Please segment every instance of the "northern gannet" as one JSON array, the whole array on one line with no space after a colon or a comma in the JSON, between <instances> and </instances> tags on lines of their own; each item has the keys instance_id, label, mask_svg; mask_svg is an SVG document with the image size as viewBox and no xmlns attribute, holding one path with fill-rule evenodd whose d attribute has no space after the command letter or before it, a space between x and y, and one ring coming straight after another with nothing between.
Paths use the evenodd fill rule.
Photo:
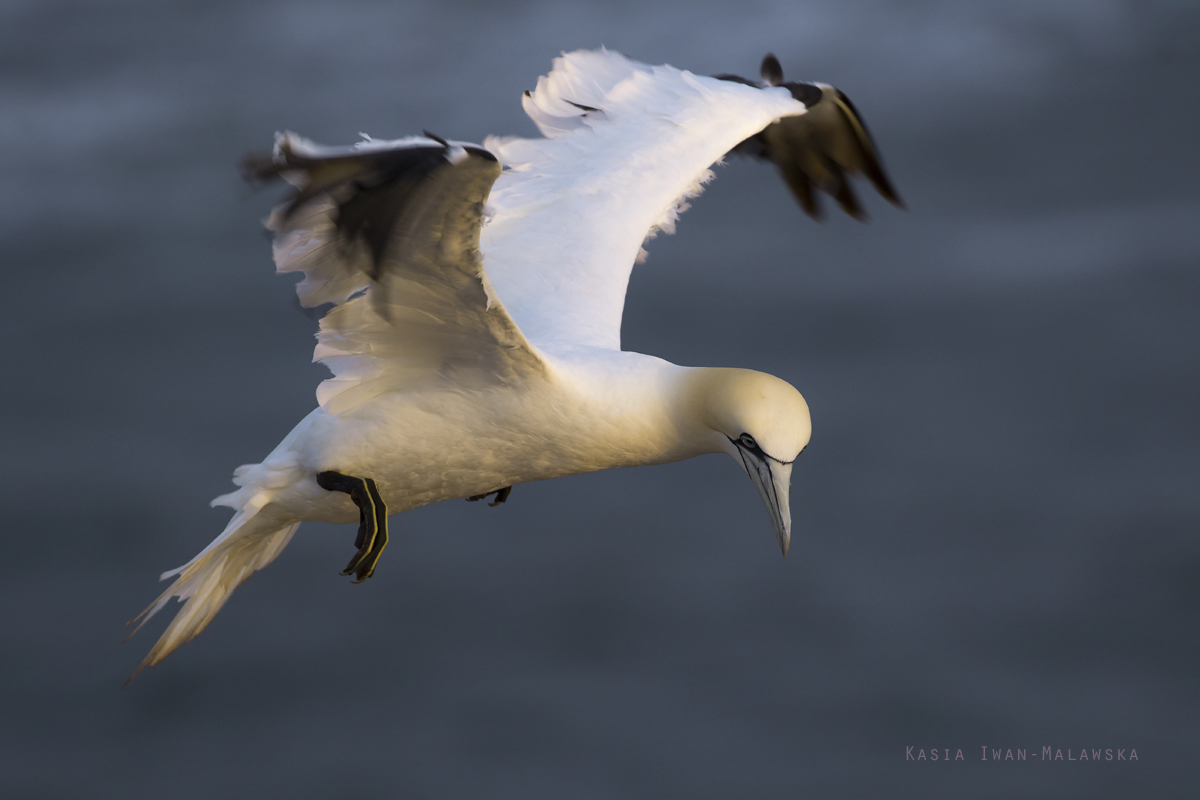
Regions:
<instances>
[{"instance_id":1,"label":"northern gannet","mask_svg":"<svg viewBox=\"0 0 1200 800\"><path fill-rule=\"evenodd\" d=\"M779 378L746 369L690 368L620 349L620 325L628 279L645 240L659 231L673 232L676 218L713 175L708 168L732 150L773 160L807 214L819 215L816 190L830 194L849 215L863 217L845 175L865 174L885 198L900 205L860 117L843 93L826 84L784 83L778 60L768 54L760 83L730 75L703 77L668 66L650 67L603 49L564 54L521 102L545 138L486 138L482 146L426 135L390 141L370 139L346 148L320 147L292 133L278 134L273 154L247 157L245 168L256 179L286 178L297 191L268 217L278 272L303 272L297 291L303 306L334 305L321 320L314 357L334 373L317 388L318 404L261 463L238 467L233 476L238 489L212 501L236 510L223 532L186 565L161 575L175 580L139 618L144 623L176 596L184 604L137 670L157 663L205 628L237 586L277 557L303 520L359 524L355 554L343 572L360 582L371 576L388 541L387 516L448 498L505 500L515 484L625 466L667 463L709 453L729 453L757 485L784 555L790 542L789 488L793 462L810 440L810 411L798 390Z\"/></svg>"}]
</instances>

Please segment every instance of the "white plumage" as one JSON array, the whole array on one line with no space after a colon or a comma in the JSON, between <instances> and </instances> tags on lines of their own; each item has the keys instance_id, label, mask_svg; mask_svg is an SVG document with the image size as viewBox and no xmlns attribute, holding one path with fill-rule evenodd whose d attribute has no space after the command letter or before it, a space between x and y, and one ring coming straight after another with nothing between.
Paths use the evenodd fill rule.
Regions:
<instances>
[{"instance_id":1,"label":"white plumage","mask_svg":"<svg viewBox=\"0 0 1200 800\"><path fill-rule=\"evenodd\" d=\"M790 124L837 90L806 84L766 85L638 64L608 50L564 54L522 102L545 139L487 138L483 147L426 137L364 142L349 148L321 148L292 134L279 135L273 155L248 162L260 178L285 177L298 188L295 197L270 216L277 269L305 274L296 289L304 305L336 304L322 320L314 357L334 373L317 388L318 406L261 463L237 468L237 490L213 501L236 511L223 533L189 563L162 576L176 580L144 613L143 623L175 596L186 603L141 665L154 664L201 631L242 581L277 557L303 519L360 523L359 550L347 570L362 580L372 574L386 540L386 515L440 500L489 494L525 482L621 466L669 462L709 452L727 452L741 462L760 490L785 555L791 530L787 498L792 462L810 438L809 410L797 390L777 378L747 370L693 369L619 349L621 316L629 274L648 235L673 230L676 217L712 175L708 167L732 149L752 143L777 163L806 209L803 180L836 196L846 209L843 171L865 171L892 200L869 138L848 103L817 131ZM777 63L763 65L768 84L780 83Z\"/></svg>"},{"instance_id":2,"label":"white plumage","mask_svg":"<svg viewBox=\"0 0 1200 800\"><path fill-rule=\"evenodd\" d=\"M782 87L765 90L696 75L669 67L646 67L607 51L573 53L556 60L555 68L524 101L524 107L546 138L541 140L487 138L484 143L510 169L497 180L489 202L496 214L482 236L488 274L517 324L536 345L551 349L571 344L620 350L620 322L629 275L645 238L660 229L672 234L676 218L712 175L708 168L741 142L782 116L805 114L805 106ZM584 114L571 102L599 110Z\"/></svg>"}]
</instances>

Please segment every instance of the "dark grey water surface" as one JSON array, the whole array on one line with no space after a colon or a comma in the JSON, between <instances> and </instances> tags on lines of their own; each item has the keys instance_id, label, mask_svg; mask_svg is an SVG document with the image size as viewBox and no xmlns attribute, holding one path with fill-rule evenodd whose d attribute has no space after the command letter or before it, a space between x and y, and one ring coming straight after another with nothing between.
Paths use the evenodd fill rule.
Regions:
<instances>
[{"instance_id":1,"label":"dark grey water surface","mask_svg":"<svg viewBox=\"0 0 1200 800\"><path fill-rule=\"evenodd\" d=\"M647 798L816 797L1192 797L1197 773L1200 600L1200 51L1195 3L1041 2L613 3L7 2L0 11L0 230L4 255L3 510L0 794L6 797L314 797ZM277 563L244 586L204 635L121 691L163 621L122 647L123 623L157 594L156 575L189 559L221 529L229 512L207 508L237 465L258 460L311 408L323 369L309 365L315 322L297 310L287 279L274 277L259 221L275 198L240 185L233 163L286 128L330 144L430 130L459 139L532 131L518 100L561 50L605 44L637 59L705 72L752 72L771 49L792 77L830 81L847 91L868 120L910 210L903 214L871 198L872 224L804 219L768 167L734 160L632 278L624 346L688 364L753 366L793 381L812 405L816 433L794 476L794 547L782 561L753 487L725 457L520 486L502 509L454 501L403 515L376 578L359 587L336 575L352 551L353 527L306 524ZM949 751L952 761L905 761L907 749ZM1114 761L1067 761L1082 749L1113 748ZM1026 749L1029 760L992 762L990 749ZM1064 761L1042 762L1042 746L1063 750Z\"/></svg>"}]
</instances>

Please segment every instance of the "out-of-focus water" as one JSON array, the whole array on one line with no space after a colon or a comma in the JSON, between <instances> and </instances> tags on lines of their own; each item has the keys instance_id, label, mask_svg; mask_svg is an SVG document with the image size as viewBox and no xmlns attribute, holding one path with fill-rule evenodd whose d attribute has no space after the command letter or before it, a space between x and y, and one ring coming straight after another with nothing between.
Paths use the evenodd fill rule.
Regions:
<instances>
[{"instance_id":1,"label":"out-of-focus water","mask_svg":"<svg viewBox=\"0 0 1200 800\"><path fill-rule=\"evenodd\" d=\"M1200 612L1200 196L1198 12L1186 3L946 3L568 4L180 3L112 2L11 2L0 10L0 231L4 255L3 510L0 792L7 797L572 797L1189 797L1194 790ZM602 44L644 61L752 75L766 50L777 53L789 77L830 81L848 92L869 122L909 212L870 199L872 224L804 219L768 167L734 160L631 279L624 346L684 363L756 367L793 381L813 407L814 439L794 475L792 554L783 562L752 484L724 457L519 486L503 508L450 502L393 518L395 538L374 579L358 587L336 574L352 552L353 528L306 524L277 563L244 585L206 633L121 691L163 622L121 647L122 624L155 597L157 573L186 561L221 529L229 512L206 507L238 464L259 460L311 407L323 370L309 365L315 322L297 310L287 280L275 277L259 222L274 198L242 187L232 164L285 128L330 144L430 130L459 140L533 131L518 102L559 51ZM950 752L951 761L906 761L906 747ZM1068 761L1082 749L1113 749L1114 761ZM1026 749L1028 760L993 763L990 750ZM1063 761L1042 762L1043 746L1063 751Z\"/></svg>"}]
</instances>

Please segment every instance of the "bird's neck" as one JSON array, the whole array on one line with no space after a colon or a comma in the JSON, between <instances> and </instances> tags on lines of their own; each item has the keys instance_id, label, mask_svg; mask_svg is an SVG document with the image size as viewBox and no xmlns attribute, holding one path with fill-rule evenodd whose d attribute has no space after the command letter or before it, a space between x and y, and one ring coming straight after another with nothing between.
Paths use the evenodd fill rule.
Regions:
<instances>
[{"instance_id":1,"label":"bird's neck","mask_svg":"<svg viewBox=\"0 0 1200 800\"><path fill-rule=\"evenodd\" d=\"M600 351L594 354L577 355L559 362L557 372L574 407L568 417L574 441L589 471L616 467L667 463L722 450L720 436L704 425L697 399L697 378L704 370L678 366L657 358L629 352Z\"/></svg>"}]
</instances>

